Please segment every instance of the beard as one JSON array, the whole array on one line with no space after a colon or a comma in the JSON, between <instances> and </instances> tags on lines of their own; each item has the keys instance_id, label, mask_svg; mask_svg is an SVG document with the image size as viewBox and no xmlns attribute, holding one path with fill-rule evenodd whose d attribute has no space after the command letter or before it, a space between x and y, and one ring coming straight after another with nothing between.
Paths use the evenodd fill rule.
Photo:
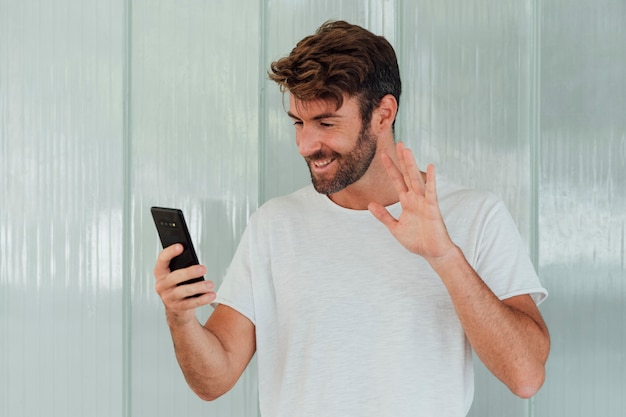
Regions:
<instances>
[{"instance_id":1,"label":"beard","mask_svg":"<svg viewBox=\"0 0 626 417\"><path fill-rule=\"evenodd\" d=\"M313 185L316 191L322 194L329 195L336 193L342 190L360 179L367 171L376 153L377 147L377 137L371 134L370 129L365 127L360 130L359 136L353 149L346 154L340 154L334 151L328 152L320 151L310 156L305 158L310 171L311 179ZM324 177L316 175L311 168L313 161L327 159L332 157L337 165L334 176Z\"/></svg>"}]
</instances>

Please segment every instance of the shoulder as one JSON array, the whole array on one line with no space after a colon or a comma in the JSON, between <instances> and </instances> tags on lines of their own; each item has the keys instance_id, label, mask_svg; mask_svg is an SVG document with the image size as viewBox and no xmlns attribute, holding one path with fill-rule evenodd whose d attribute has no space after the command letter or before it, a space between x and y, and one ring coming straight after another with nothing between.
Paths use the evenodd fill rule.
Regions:
<instances>
[{"instance_id":1,"label":"shoulder","mask_svg":"<svg viewBox=\"0 0 626 417\"><path fill-rule=\"evenodd\" d=\"M437 191L440 208L443 216L453 216L472 217L478 215L484 216L495 211L506 210L502 199L490 191L466 187L443 178L437 180Z\"/></svg>"},{"instance_id":2,"label":"shoulder","mask_svg":"<svg viewBox=\"0 0 626 417\"><path fill-rule=\"evenodd\" d=\"M310 214L312 210L318 210L323 204L323 200L312 186L307 186L289 194L271 199L262 204L250 218L250 224L259 225L271 225L276 223L280 223L284 225L295 222L305 221Z\"/></svg>"},{"instance_id":3,"label":"shoulder","mask_svg":"<svg viewBox=\"0 0 626 417\"><path fill-rule=\"evenodd\" d=\"M257 211L259 216L274 216L285 212L289 213L302 210L304 208L319 204L319 196L312 186L306 186L291 193L283 196L272 198L261 205Z\"/></svg>"}]
</instances>

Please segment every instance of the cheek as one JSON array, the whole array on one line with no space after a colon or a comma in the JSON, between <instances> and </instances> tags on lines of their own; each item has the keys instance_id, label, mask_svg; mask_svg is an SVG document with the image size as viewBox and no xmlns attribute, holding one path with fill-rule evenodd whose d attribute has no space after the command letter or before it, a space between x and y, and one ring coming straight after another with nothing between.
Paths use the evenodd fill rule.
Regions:
<instances>
[{"instance_id":1,"label":"cheek","mask_svg":"<svg viewBox=\"0 0 626 417\"><path fill-rule=\"evenodd\" d=\"M360 134L359 129L355 128L353 129L339 129L327 132L326 137L325 144L330 147L334 150L340 153L348 153L354 150L357 145Z\"/></svg>"}]
</instances>

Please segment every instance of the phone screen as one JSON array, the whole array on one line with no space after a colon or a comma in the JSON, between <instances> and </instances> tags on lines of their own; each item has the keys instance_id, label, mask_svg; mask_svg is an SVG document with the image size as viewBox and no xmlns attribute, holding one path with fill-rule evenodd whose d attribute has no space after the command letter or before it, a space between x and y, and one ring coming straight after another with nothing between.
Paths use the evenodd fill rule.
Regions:
<instances>
[{"instance_id":1,"label":"phone screen","mask_svg":"<svg viewBox=\"0 0 626 417\"><path fill-rule=\"evenodd\" d=\"M184 249L182 253L171 260L169 266L171 271L199 264L197 257L185 220L183 213L180 209L157 207L152 207L151 212L163 249L176 243L182 244ZM179 285L189 284L204 280L204 276L181 282Z\"/></svg>"}]
</instances>

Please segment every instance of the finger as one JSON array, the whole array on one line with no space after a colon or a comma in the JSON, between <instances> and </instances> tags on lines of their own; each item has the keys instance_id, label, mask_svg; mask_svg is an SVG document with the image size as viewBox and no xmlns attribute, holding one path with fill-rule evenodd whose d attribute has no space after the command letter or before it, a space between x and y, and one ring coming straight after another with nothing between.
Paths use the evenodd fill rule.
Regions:
<instances>
[{"instance_id":1,"label":"finger","mask_svg":"<svg viewBox=\"0 0 626 417\"><path fill-rule=\"evenodd\" d=\"M210 304L216 300L216 292L208 292L206 293L195 296L180 298L181 297L175 298L171 295L162 299L165 306L168 317L171 317L178 321L183 320L183 321L196 320L195 309Z\"/></svg>"},{"instance_id":2,"label":"finger","mask_svg":"<svg viewBox=\"0 0 626 417\"><path fill-rule=\"evenodd\" d=\"M214 302L217 296L215 292L209 292L201 294L194 294L191 296L180 299L177 303L176 310L189 310L204 306Z\"/></svg>"},{"instance_id":3,"label":"finger","mask_svg":"<svg viewBox=\"0 0 626 417\"><path fill-rule=\"evenodd\" d=\"M200 296L209 293L214 293L214 283L208 280L204 280L195 283L179 285L177 289L180 297L187 298L196 296Z\"/></svg>"},{"instance_id":4,"label":"finger","mask_svg":"<svg viewBox=\"0 0 626 417\"><path fill-rule=\"evenodd\" d=\"M373 202L368 205L368 210L382 223L387 227L390 231L394 229L398 221L390 214L386 208L381 205Z\"/></svg>"},{"instance_id":5,"label":"finger","mask_svg":"<svg viewBox=\"0 0 626 417\"><path fill-rule=\"evenodd\" d=\"M405 180L409 188L420 194L424 193L425 186L423 178L421 173L418 167L413 154L411 150L403 147L402 153L400 158L404 167L405 171Z\"/></svg>"},{"instance_id":6,"label":"finger","mask_svg":"<svg viewBox=\"0 0 626 417\"><path fill-rule=\"evenodd\" d=\"M207 271L205 265L193 265L186 268L182 268L175 271L169 274L167 279L169 285L174 286L179 285L184 282L198 278L202 277Z\"/></svg>"},{"instance_id":7,"label":"finger","mask_svg":"<svg viewBox=\"0 0 626 417\"><path fill-rule=\"evenodd\" d=\"M187 284L181 284L187 281L201 277L206 273L206 268L201 265L196 265L186 268L177 270L156 281L155 286L155 291L160 295L164 302L176 302L182 299L198 294L202 294L214 291L214 284L212 281L204 280Z\"/></svg>"},{"instance_id":8,"label":"finger","mask_svg":"<svg viewBox=\"0 0 626 417\"><path fill-rule=\"evenodd\" d=\"M164 301L169 300L177 301L178 299L190 296L195 294L187 293L189 289L190 292L197 291L203 293L209 291L213 291L213 283L209 283L210 287L203 289L199 284L207 285L206 283L211 281L199 281L198 283L179 285L182 283L197 278L201 277L206 274L206 268L202 265L195 265L190 267L181 269L168 273L163 276L156 276L157 278L154 286L155 290ZM191 285L197 285L197 287L191 288L187 288Z\"/></svg>"},{"instance_id":9,"label":"finger","mask_svg":"<svg viewBox=\"0 0 626 417\"><path fill-rule=\"evenodd\" d=\"M384 154L381 157L384 166L395 190L400 194L406 192L408 189L405 179L403 175L391 158L388 155Z\"/></svg>"},{"instance_id":10,"label":"finger","mask_svg":"<svg viewBox=\"0 0 626 417\"><path fill-rule=\"evenodd\" d=\"M408 190L411 186L410 181L408 174L407 166L404 159L405 157L405 152L407 149L402 142L398 142L396 146L396 153L398 157L399 169L403 178L404 183Z\"/></svg>"},{"instance_id":11,"label":"finger","mask_svg":"<svg viewBox=\"0 0 626 417\"><path fill-rule=\"evenodd\" d=\"M427 198L437 200L436 185L436 175L435 168L433 164L429 164L427 168L426 177L425 194Z\"/></svg>"},{"instance_id":12,"label":"finger","mask_svg":"<svg viewBox=\"0 0 626 417\"><path fill-rule=\"evenodd\" d=\"M183 250L183 246L180 244L174 244L162 250L159 254L156 261L154 269L154 275L156 279L161 279L171 272L169 266L171 259L181 254Z\"/></svg>"}]
</instances>

